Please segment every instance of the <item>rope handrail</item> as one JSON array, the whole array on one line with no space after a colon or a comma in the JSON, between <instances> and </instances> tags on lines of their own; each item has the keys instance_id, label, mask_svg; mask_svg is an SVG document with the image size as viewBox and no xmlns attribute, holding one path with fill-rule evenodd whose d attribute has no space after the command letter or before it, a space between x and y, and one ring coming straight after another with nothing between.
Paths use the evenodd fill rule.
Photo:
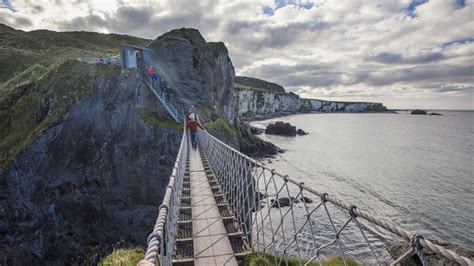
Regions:
<instances>
[{"instance_id":1,"label":"rope handrail","mask_svg":"<svg viewBox=\"0 0 474 266\"><path fill-rule=\"evenodd\" d=\"M286 185L275 186L276 202L282 199L277 195L288 188L287 184L291 184L299 188L298 196L303 196L304 192L308 192L320 198L322 203L316 209L323 205L336 234L334 243L329 244L337 244L343 259L345 255L339 242L339 235L346 225L353 222L358 226L368 247L376 258L377 264L381 264L357 219L359 217L370 223L378 226L412 243L413 249L419 256L422 262L426 262L420 250L424 248L430 250L436 254L463 265L474 265L473 261L432 242L401 227L377 217L366 211L326 193L321 192L273 169L241 153L205 131L200 130L198 139L208 158L211 165L226 193L227 199L233 207L242 230L250 238L252 234L258 239L259 233L266 229L259 228L258 224L269 220L269 213L265 218L262 209L256 204L261 204L261 199L255 200L255 193L259 193L258 174L270 173L270 177L266 181L264 192L267 194L269 183L276 183L268 180L277 177ZM326 207L326 201L347 211L351 217L341 229L337 231ZM290 215L294 215L293 211L288 211L283 215L282 208L278 208L282 220ZM301 232L301 228L297 230L294 216L293 221L294 237ZM274 203L268 202L267 197L268 214ZM295 200L290 200L290 209L292 210ZM225 177L226 175L239 180L233 181ZM308 219L311 215L305 203ZM255 241L252 241L252 248L257 249ZM262 249L269 249L271 243ZM286 249L283 255L287 261ZM255 218L259 215L263 215L261 219ZM235 164L230 167L223 164ZM272 241L276 234L272 232ZM292 240L291 244L295 244L297 240ZM230 174L229 170L238 172ZM267 226L273 227L271 221ZM237 182L245 183L244 187ZM231 197L241 197L238 200ZM291 199L289 191L287 197ZM252 219L251 226L248 219ZM253 194L251 197L244 194ZM244 208L246 213L241 213ZM283 226L283 221L278 226ZM316 256L311 261L320 257ZM255 234L254 230L260 230ZM235 191L244 192L239 194ZM288 242L285 249L289 247ZM271 231L276 231L272 227ZM284 229L276 228L283 231Z\"/></svg>"},{"instance_id":2,"label":"rope handrail","mask_svg":"<svg viewBox=\"0 0 474 266\"><path fill-rule=\"evenodd\" d=\"M176 239L177 220L181 198L181 192L183 185L183 181L186 168L186 159L188 155L188 135L186 132L186 128L184 126L180 147L176 159L162 203L159 207L159 213L152 233L148 236L147 243L147 247L144 260L139 263L139 265L172 265L172 257Z\"/></svg>"}]
</instances>

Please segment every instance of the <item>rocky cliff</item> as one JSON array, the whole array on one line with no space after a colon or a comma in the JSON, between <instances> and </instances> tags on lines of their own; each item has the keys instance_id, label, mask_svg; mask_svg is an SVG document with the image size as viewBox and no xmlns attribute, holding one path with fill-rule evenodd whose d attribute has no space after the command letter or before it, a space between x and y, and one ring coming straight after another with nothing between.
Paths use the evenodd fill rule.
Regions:
<instances>
[{"instance_id":1,"label":"rocky cliff","mask_svg":"<svg viewBox=\"0 0 474 266\"><path fill-rule=\"evenodd\" d=\"M77 67L75 83L70 83L71 89L85 92L80 98L56 89L62 85L49 81L50 88L41 86L41 81L29 88L13 107L26 104L26 100L33 94L42 95L37 108L45 108L43 120L52 119L59 105L69 105L58 120L42 130L32 144L23 150L0 177L0 256L9 265L31 265L35 264L54 265L93 262L102 254L106 254L114 245L121 242L127 245L142 245L155 219L157 204L162 197L180 140L181 132L180 126L157 115L164 113L156 99L141 81L136 71L121 73L118 67L70 62Z\"/></svg>"},{"instance_id":2,"label":"rocky cliff","mask_svg":"<svg viewBox=\"0 0 474 266\"><path fill-rule=\"evenodd\" d=\"M144 83L136 69L123 72L118 66L82 63L75 58L95 52L102 54L110 50L107 40L121 37L83 33L24 32L0 28L0 35L9 37L8 41L0 38L0 47L24 54L27 62L20 62L21 68L0 72L0 133L0 264L15 265L49 265L94 264L116 246L144 246L148 235L153 226L181 139L181 125L174 123ZM196 29L179 29L163 35L150 43L149 48L154 50L158 73L179 103L186 107L193 105L204 120L221 117L229 124L235 120L232 86L234 70L223 43L207 43ZM73 47L77 42L92 50L81 50ZM41 45L52 40L60 46ZM33 40L40 46L30 47L26 44ZM55 51L61 56L51 57ZM80 35L83 42L76 40Z\"/></svg>"},{"instance_id":3,"label":"rocky cliff","mask_svg":"<svg viewBox=\"0 0 474 266\"><path fill-rule=\"evenodd\" d=\"M196 113L200 114L200 118L204 122L222 117L233 125L236 121L235 110L235 100L233 90L234 68L228 54L227 47L221 42L206 42L197 29L181 28L164 34L152 42L149 46L154 52L158 73L177 101L186 110L193 106Z\"/></svg>"},{"instance_id":4,"label":"rocky cliff","mask_svg":"<svg viewBox=\"0 0 474 266\"><path fill-rule=\"evenodd\" d=\"M237 115L245 120L260 119L303 112L386 112L389 110L381 103L365 102L350 102L328 101L316 99L304 99L293 93L271 92L271 91L255 89L245 89L234 86L234 92L236 100Z\"/></svg>"}]
</instances>

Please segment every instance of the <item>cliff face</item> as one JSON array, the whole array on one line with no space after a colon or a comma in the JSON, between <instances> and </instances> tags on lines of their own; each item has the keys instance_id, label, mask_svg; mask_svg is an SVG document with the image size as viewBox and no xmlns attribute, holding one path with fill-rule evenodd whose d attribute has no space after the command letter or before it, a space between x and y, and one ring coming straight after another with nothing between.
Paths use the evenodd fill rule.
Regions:
<instances>
[{"instance_id":1,"label":"cliff face","mask_svg":"<svg viewBox=\"0 0 474 266\"><path fill-rule=\"evenodd\" d=\"M109 65L87 64L74 59L84 51L64 52L73 44L57 41L63 45L57 51L61 56L46 62L33 57L28 59L35 64L25 64L13 73L1 72L0 100L0 262L9 265L49 265L92 264L112 250L114 246L143 246L153 226L179 146L182 134L182 125L174 123L135 70L121 72L119 67ZM193 105L204 120L220 116L231 122L235 119L235 106L232 88L234 70L223 43L206 43L198 31L181 29L161 36L149 45L155 51L159 74L179 102L185 107ZM17 38L15 42L0 43L10 49L12 44L19 49L25 37L27 42L35 37L39 44L47 39L59 40L68 39L81 33L20 32L8 29L9 38ZM103 48L93 43L94 51L108 51L109 46ZM48 50L39 50L38 55L48 57Z\"/></svg>"},{"instance_id":2,"label":"cliff face","mask_svg":"<svg viewBox=\"0 0 474 266\"><path fill-rule=\"evenodd\" d=\"M154 223L157 206L164 192L181 136L180 125L164 120L153 114L164 113L154 96L141 81L137 71L120 74L120 68L99 65L95 71L100 71L104 68L114 68L107 75L97 79L97 72L86 72L84 78L90 81L83 86L73 88L91 92L84 99L74 102L56 123L42 132L35 141L20 154L0 177L0 258L5 259L8 265L34 265L40 262L44 265L61 265L75 263L94 262L101 254L105 254L116 244L122 241L126 245L142 245ZM68 100L64 93L44 93L46 101L58 106ZM43 89L40 85L35 85L30 91ZM45 117L51 116L53 112L46 112ZM83 69L91 67L79 63ZM60 85L52 82L53 88Z\"/></svg>"},{"instance_id":3,"label":"cliff face","mask_svg":"<svg viewBox=\"0 0 474 266\"><path fill-rule=\"evenodd\" d=\"M245 120L254 119L260 119L303 112L382 112L386 112L387 108L382 103L362 102L339 102L314 99L307 99L301 98L297 95L292 93L283 93L260 90L235 88L234 93L235 93L237 114Z\"/></svg>"},{"instance_id":4,"label":"cliff face","mask_svg":"<svg viewBox=\"0 0 474 266\"><path fill-rule=\"evenodd\" d=\"M282 114L296 113L310 106L304 106L305 103L295 94L283 93L277 93L266 91L249 90L243 89L239 89L235 91L237 105L236 106L238 115L245 119L259 118L275 116Z\"/></svg>"},{"instance_id":5,"label":"cliff face","mask_svg":"<svg viewBox=\"0 0 474 266\"><path fill-rule=\"evenodd\" d=\"M161 36L150 44L148 47L154 51L158 74L164 81L179 104L184 107L186 112L193 105L203 122L222 117L231 123L235 123L235 100L233 90L234 68L228 54L227 47L221 42L206 42L197 29L181 29L173 30Z\"/></svg>"}]
</instances>

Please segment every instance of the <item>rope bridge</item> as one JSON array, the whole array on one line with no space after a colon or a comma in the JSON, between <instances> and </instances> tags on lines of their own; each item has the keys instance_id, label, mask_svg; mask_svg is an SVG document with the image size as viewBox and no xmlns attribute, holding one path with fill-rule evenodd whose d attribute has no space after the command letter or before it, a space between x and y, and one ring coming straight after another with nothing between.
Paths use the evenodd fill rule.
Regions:
<instances>
[{"instance_id":1,"label":"rope bridge","mask_svg":"<svg viewBox=\"0 0 474 266\"><path fill-rule=\"evenodd\" d=\"M400 257L390 263L394 265L415 253L423 265L429 265L422 250L427 250L461 265L474 265L473 261L389 222L385 221L354 205L346 203L327 193L319 191L252 159L227 145L205 131L199 131L198 136L199 151L190 150L188 134L184 130L180 148L153 231L148 238L148 245L145 257L138 265L170 265L174 264L191 265L236 265L236 261L252 251L256 251L266 259L272 261L277 265L288 265L290 261L297 260L300 265L308 265L313 262L323 263L326 256L339 255L344 265L348 264L353 247L345 243L345 238L349 237L357 242L356 248L367 250L362 259L365 263L381 265L392 259L383 256L380 250L375 247L377 238L372 237L374 230L385 231L410 243L411 247ZM222 242L219 247L228 251L221 251L211 242L206 249L211 248L216 254L200 257L204 251L200 251L199 246L203 239L198 236L199 220L195 219L197 208L195 204L202 190L193 190L192 180L198 178L197 173L202 173L199 177L207 177L209 181L208 190L214 192L212 203L222 218L213 223L225 228L229 241ZM223 257L226 253L225 263L219 263L217 259L205 262L210 256ZM340 223L336 222L335 216L345 217ZM197 161L203 161L197 169ZM229 247L234 254L229 255Z\"/></svg>"}]
</instances>

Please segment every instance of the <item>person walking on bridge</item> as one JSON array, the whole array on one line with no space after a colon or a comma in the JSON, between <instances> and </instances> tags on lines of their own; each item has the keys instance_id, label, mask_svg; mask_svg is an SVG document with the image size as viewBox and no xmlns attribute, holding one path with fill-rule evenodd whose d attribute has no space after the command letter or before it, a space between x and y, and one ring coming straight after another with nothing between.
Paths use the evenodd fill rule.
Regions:
<instances>
[{"instance_id":1,"label":"person walking on bridge","mask_svg":"<svg viewBox=\"0 0 474 266\"><path fill-rule=\"evenodd\" d=\"M195 120L195 116L193 115L192 115L186 124L186 129L189 130L191 138L192 147L195 151L197 147L196 138L197 140L197 133L198 127L204 130L203 126Z\"/></svg>"}]
</instances>

